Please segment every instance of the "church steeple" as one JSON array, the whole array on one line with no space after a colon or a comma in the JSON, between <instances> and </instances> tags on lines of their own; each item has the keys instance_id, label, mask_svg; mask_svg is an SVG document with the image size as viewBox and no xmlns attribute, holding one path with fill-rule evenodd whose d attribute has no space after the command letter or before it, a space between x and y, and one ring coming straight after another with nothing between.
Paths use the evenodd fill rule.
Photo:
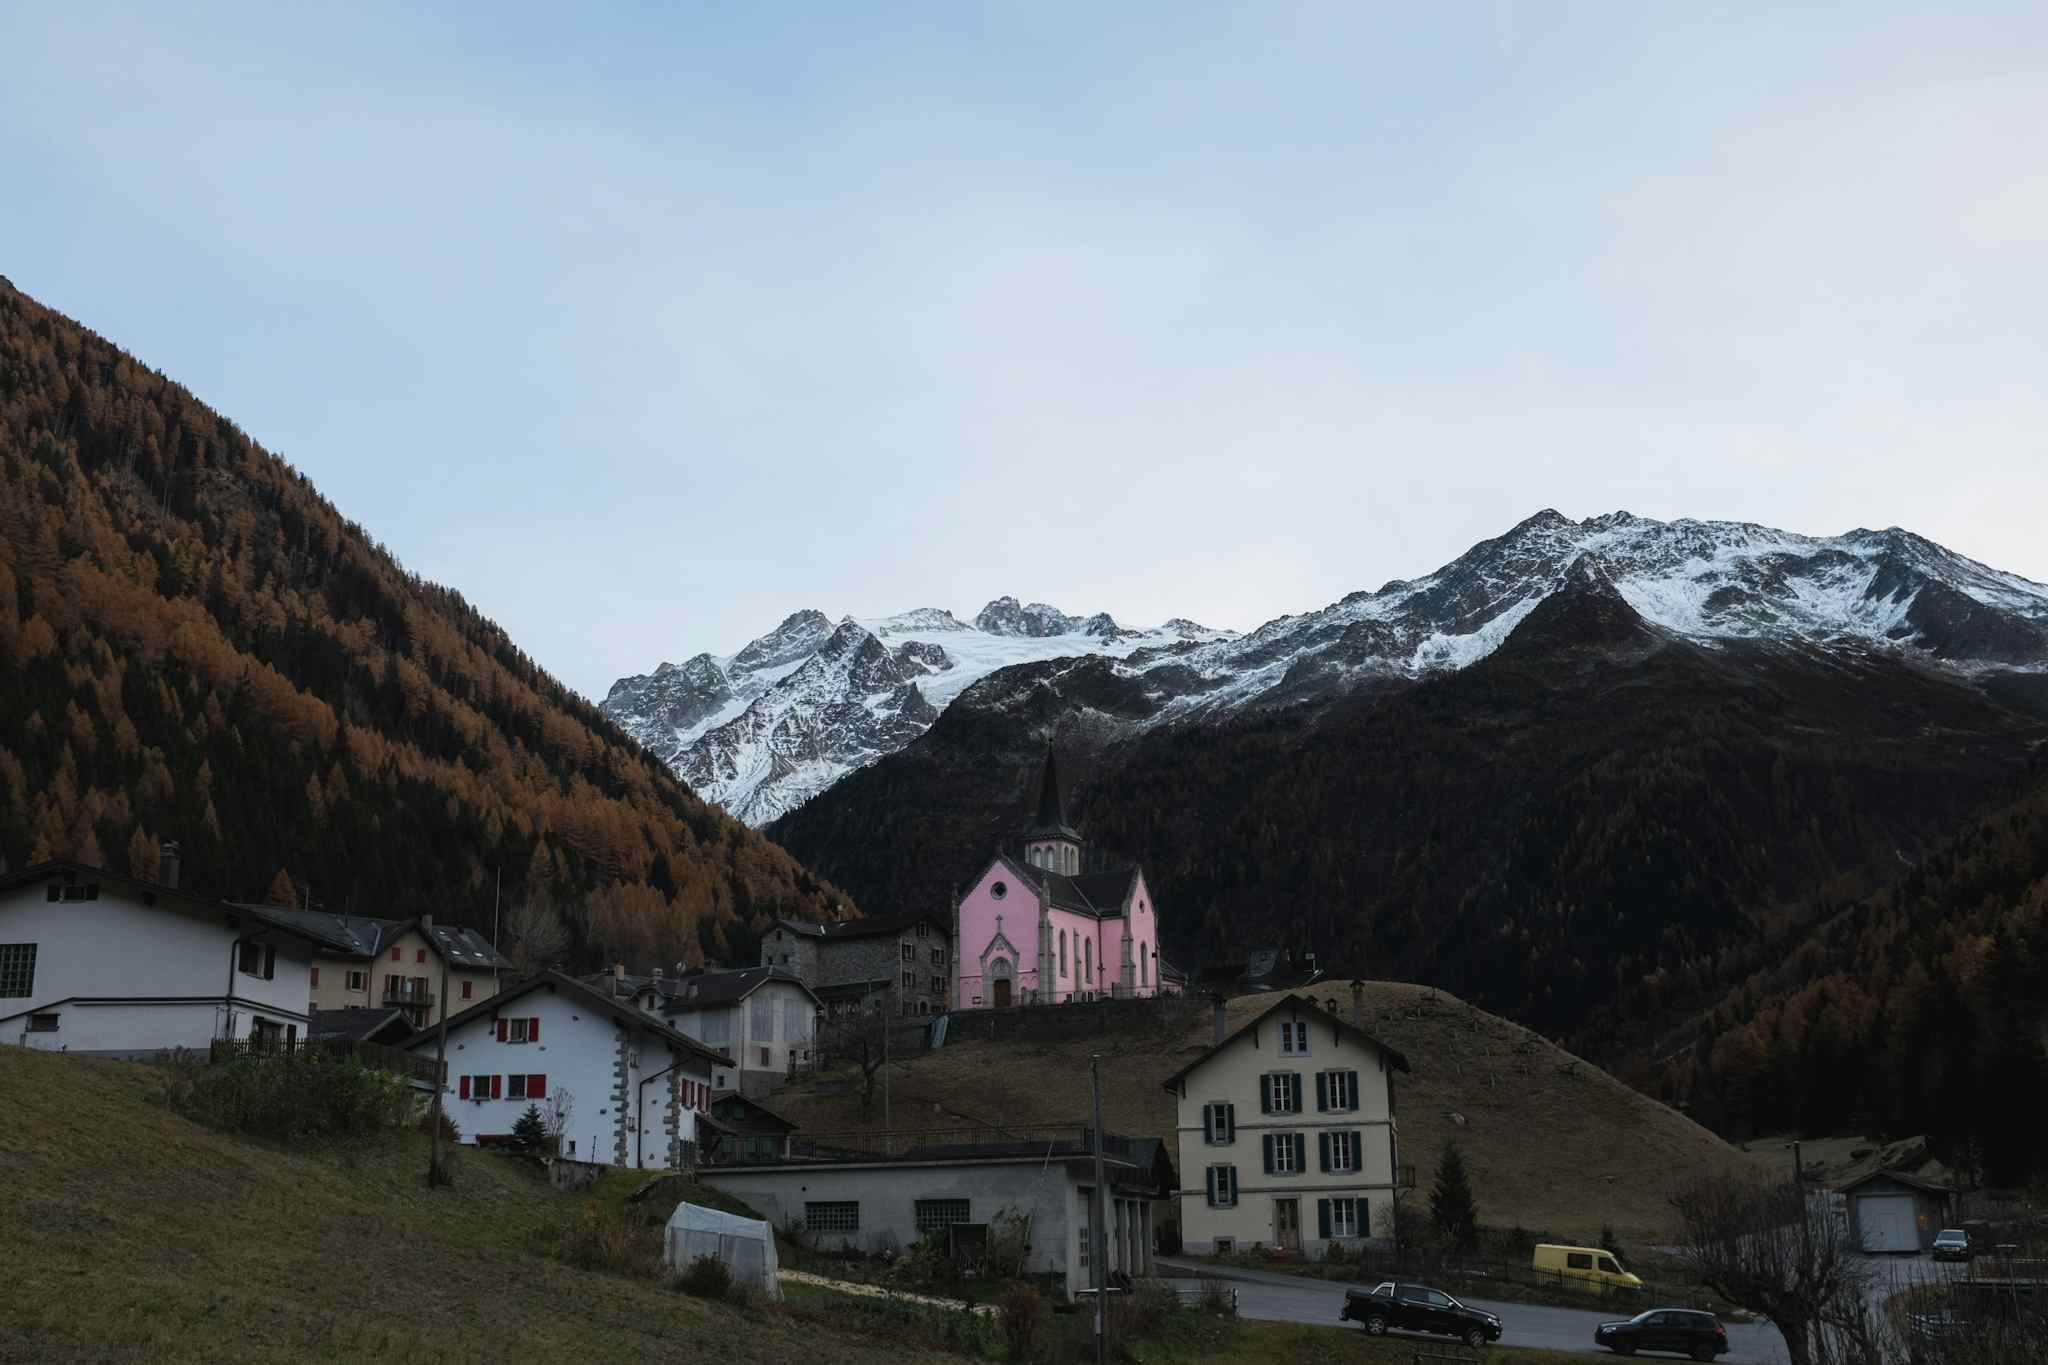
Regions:
<instances>
[{"instance_id":1,"label":"church steeple","mask_svg":"<svg viewBox=\"0 0 2048 1365\"><path fill-rule=\"evenodd\" d=\"M1024 828L1027 862L1068 876L1081 871L1082 837L1066 819L1053 748L1049 744L1042 769L1036 818Z\"/></svg>"}]
</instances>

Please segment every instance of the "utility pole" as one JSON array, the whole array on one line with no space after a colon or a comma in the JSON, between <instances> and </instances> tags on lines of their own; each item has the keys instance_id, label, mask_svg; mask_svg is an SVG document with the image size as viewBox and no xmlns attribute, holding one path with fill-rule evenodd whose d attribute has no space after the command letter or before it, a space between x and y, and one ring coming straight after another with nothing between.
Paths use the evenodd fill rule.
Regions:
<instances>
[{"instance_id":1,"label":"utility pole","mask_svg":"<svg viewBox=\"0 0 2048 1365\"><path fill-rule=\"evenodd\" d=\"M884 993L881 1004L882 1053L882 1074L884 1098L885 1132L891 1135L886 1141L893 1147L893 1130L891 1120L890 1076L888 1062L890 1019L888 1008L894 989L892 984Z\"/></svg>"},{"instance_id":2,"label":"utility pole","mask_svg":"<svg viewBox=\"0 0 2048 1365\"><path fill-rule=\"evenodd\" d=\"M1106 1267L1107 1243L1104 1219L1107 1205L1104 1187L1104 1165L1100 1095L1099 1054L1091 1054L1091 1079L1093 1174L1090 1227L1092 1277L1095 1294L1095 1359L1098 1365L1104 1365L1106 1358L1106 1302L1107 1282Z\"/></svg>"},{"instance_id":3,"label":"utility pole","mask_svg":"<svg viewBox=\"0 0 2048 1365\"><path fill-rule=\"evenodd\" d=\"M492 967L493 977L493 995L499 990L499 969L497 963L502 954L499 944L499 933L502 884L502 865L494 869L495 879L492 947L494 955Z\"/></svg>"},{"instance_id":4,"label":"utility pole","mask_svg":"<svg viewBox=\"0 0 2048 1365\"><path fill-rule=\"evenodd\" d=\"M434 1098L430 1123L430 1160L428 1180L430 1186L450 1184L453 1180L441 1154L447 1035L447 956L436 946L441 963L439 996L436 1002L440 1013L437 1032L437 1070L434 1082ZM422 923L430 942L432 942L432 916L423 916Z\"/></svg>"}]
</instances>

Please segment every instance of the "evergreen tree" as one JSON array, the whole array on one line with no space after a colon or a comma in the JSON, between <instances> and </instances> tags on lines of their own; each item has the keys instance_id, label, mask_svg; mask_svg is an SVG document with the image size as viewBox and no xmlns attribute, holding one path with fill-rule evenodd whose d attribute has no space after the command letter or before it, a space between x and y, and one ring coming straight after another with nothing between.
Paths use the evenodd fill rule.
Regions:
<instances>
[{"instance_id":1,"label":"evergreen tree","mask_svg":"<svg viewBox=\"0 0 2048 1365\"><path fill-rule=\"evenodd\" d=\"M1430 1197L1431 1216L1438 1229L1453 1248L1462 1252L1476 1251L1478 1243L1478 1216L1472 1188L1462 1153L1454 1140L1446 1139L1439 1161L1435 1181Z\"/></svg>"},{"instance_id":2,"label":"evergreen tree","mask_svg":"<svg viewBox=\"0 0 2048 1365\"><path fill-rule=\"evenodd\" d=\"M266 903L279 906L294 907L298 904L298 895L294 884L287 871L281 867L272 881L266 894Z\"/></svg>"},{"instance_id":3,"label":"evergreen tree","mask_svg":"<svg viewBox=\"0 0 2048 1365\"><path fill-rule=\"evenodd\" d=\"M536 1105L530 1103L513 1125L512 1136L517 1146L523 1150L539 1150L546 1138L546 1126L542 1114Z\"/></svg>"}]
</instances>

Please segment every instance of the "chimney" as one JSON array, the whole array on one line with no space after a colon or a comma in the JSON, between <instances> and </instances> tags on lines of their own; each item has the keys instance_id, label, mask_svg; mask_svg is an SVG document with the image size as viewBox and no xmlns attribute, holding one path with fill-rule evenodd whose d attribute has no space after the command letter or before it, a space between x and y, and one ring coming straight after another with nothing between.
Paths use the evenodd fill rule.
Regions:
<instances>
[{"instance_id":1,"label":"chimney","mask_svg":"<svg viewBox=\"0 0 2048 1365\"><path fill-rule=\"evenodd\" d=\"M159 867L157 879L160 884L174 890L179 888L180 870L180 855L179 846L176 841L166 840L161 844Z\"/></svg>"},{"instance_id":2,"label":"chimney","mask_svg":"<svg viewBox=\"0 0 2048 1365\"><path fill-rule=\"evenodd\" d=\"M1350 983L1352 1005L1351 1012L1351 1021L1354 1027L1362 1031L1364 1027L1364 1015L1363 996L1364 984L1362 980L1353 979Z\"/></svg>"},{"instance_id":3,"label":"chimney","mask_svg":"<svg viewBox=\"0 0 2048 1365\"><path fill-rule=\"evenodd\" d=\"M613 970L613 975L616 980L623 980L626 974L626 968L623 961L616 961Z\"/></svg>"},{"instance_id":4,"label":"chimney","mask_svg":"<svg viewBox=\"0 0 2048 1365\"><path fill-rule=\"evenodd\" d=\"M1226 1036L1226 1021L1225 998L1220 992L1212 996L1214 1008L1214 1043L1221 1046Z\"/></svg>"},{"instance_id":5,"label":"chimney","mask_svg":"<svg viewBox=\"0 0 2048 1365\"><path fill-rule=\"evenodd\" d=\"M657 980L663 979L664 975L664 969L659 966L654 966L651 970L652 979Z\"/></svg>"}]
</instances>

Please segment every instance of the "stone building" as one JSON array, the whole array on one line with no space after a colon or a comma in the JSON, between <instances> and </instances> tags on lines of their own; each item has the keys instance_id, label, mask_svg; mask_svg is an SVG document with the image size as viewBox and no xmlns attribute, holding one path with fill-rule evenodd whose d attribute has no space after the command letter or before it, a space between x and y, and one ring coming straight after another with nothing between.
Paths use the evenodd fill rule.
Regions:
<instances>
[{"instance_id":1,"label":"stone building","mask_svg":"<svg viewBox=\"0 0 2048 1365\"><path fill-rule=\"evenodd\" d=\"M932 912L908 912L829 924L779 919L763 938L760 963L794 974L816 993L827 1019L887 1004L898 1015L942 1014L949 1008L949 982L952 966L952 933L944 917Z\"/></svg>"}]
</instances>

